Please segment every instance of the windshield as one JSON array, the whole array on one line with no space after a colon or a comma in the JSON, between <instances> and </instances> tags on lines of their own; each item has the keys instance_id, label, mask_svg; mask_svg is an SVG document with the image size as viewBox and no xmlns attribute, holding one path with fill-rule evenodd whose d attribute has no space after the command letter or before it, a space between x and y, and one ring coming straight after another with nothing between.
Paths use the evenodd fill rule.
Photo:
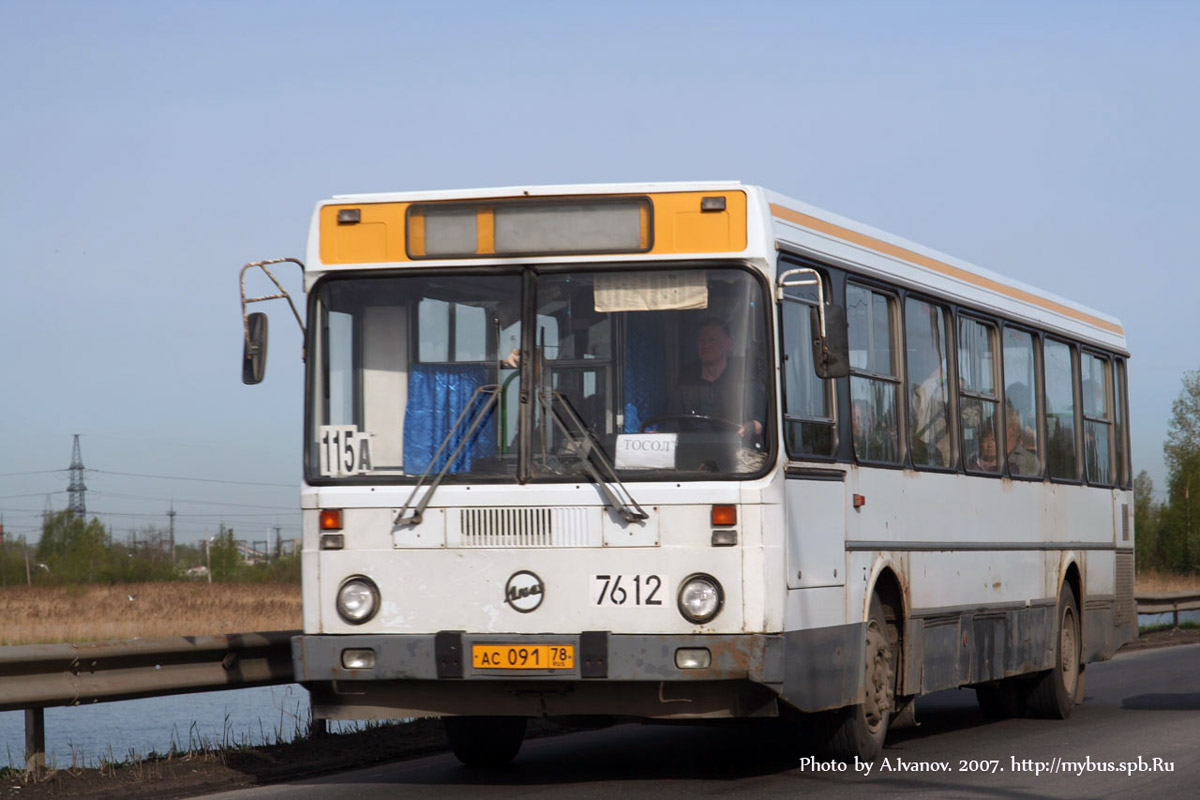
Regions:
<instances>
[{"instance_id":1,"label":"windshield","mask_svg":"<svg viewBox=\"0 0 1200 800\"><path fill-rule=\"evenodd\" d=\"M404 482L444 470L446 482L554 480L585 480L599 473L631 480L746 476L760 472L767 463L768 419L766 307L760 282L744 269L691 267L679 270L464 274L331 278L320 285L315 302L311 366L308 472L311 479Z\"/></svg>"}]
</instances>

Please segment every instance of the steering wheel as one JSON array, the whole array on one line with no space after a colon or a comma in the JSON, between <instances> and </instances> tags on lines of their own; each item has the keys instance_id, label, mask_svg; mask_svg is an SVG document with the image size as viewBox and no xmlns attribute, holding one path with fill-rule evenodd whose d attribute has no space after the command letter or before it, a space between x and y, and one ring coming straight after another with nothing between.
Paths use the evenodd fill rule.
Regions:
<instances>
[{"instance_id":1,"label":"steering wheel","mask_svg":"<svg viewBox=\"0 0 1200 800\"><path fill-rule=\"evenodd\" d=\"M680 431L694 432L703 429L698 423L705 425L711 430L724 430L737 432L741 425L727 419L707 415L688 413L680 413L655 416L643 422L640 428L640 432L646 432L647 428L651 427L663 422L676 422Z\"/></svg>"}]
</instances>

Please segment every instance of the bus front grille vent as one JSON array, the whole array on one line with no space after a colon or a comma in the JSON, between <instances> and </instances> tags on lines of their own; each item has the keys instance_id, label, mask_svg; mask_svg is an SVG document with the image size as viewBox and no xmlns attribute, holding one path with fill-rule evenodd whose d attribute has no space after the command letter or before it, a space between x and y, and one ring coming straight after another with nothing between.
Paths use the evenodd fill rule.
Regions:
<instances>
[{"instance_id":1,"label":"bus front grille vent","mask_svg":"<svg viewBox=\"0 0 1200 800\"><path fill-rule=\"evenodd\" d=\"M566 507L507 507L503 508L465 508L460 510L459 547L512 548L587 547L601 544L600 530L592 530L588 512L593 509Z\"/></svg>"}]
</instances>

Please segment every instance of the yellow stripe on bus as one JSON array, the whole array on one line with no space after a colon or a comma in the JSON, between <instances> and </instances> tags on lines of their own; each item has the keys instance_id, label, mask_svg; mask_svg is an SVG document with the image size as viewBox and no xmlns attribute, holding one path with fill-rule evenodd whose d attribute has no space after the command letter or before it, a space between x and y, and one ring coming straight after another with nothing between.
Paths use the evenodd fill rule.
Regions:
<instances>
[{"instance_id":1,"label":"yellow stripe on bus","mask_svg":"<svg viewBox=\"0 0 1200 800\"><path fill-rule=\"evenodd\" d=\"M1029 303L1119 335L1124 335L1121 326L1040 296L996 281L881 240L803 213L772 203L770 207L773 216L801 226L931 270L943 275Z\"/></svg>"}]
</instances>

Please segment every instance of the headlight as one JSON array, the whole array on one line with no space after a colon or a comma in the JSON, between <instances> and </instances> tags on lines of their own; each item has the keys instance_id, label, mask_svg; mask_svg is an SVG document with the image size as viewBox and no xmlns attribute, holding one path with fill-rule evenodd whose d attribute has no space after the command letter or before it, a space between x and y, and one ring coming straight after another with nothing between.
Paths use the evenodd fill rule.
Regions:
<instances>
[{"instance_id":1,"label":"headlight","mask_svg":"<svg viewBox=\"0 0 1200 800\"><path fill-rule=\"evenodd\" d=\"M353 624L361 624L372 618L377 611L380 604L379 590L371 580L362 576L353 576L344 581L338 590L336 604L339 615L347 622Z\"/></svg>"},{"instance_id":2,"label":"headlight","mask_svg":"<svg viewBox=\"0 0 1200 800\"><path fill-rule=\"evenodd\" d=\"M699 624L708 622L717 616L723 605L723 591L718 581L709 575L695 574L684 580L679 591L678 604L681 614L691 622Z\"/></svg>"}]
</instances>

